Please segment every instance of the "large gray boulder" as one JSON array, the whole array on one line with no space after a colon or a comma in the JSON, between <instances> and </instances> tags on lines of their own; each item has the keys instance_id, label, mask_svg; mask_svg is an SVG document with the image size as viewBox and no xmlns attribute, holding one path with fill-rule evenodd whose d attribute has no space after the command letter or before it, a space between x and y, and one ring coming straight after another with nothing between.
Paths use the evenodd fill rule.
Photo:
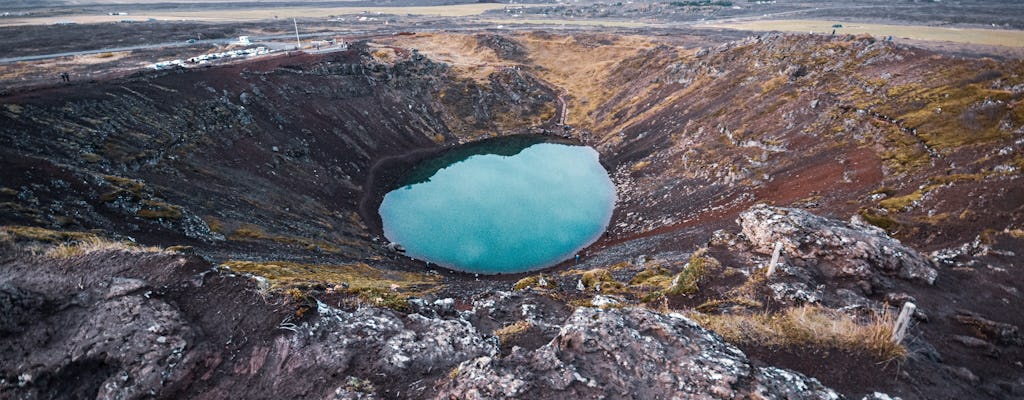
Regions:
<instances>
[{"instance_id":1,"label":"large gray boulder","mask_svg":"<svg viewBox=\"0 0 1024 400\"><path fill-rule=\"evenodd\" d=\"M725 342L718 336L679 314L663 314L642 308L601 309L597 308L579 308L566 320L559 334L549 343L534 351L515 349L506 357L483 356L462 363L439 388L436 399L487 399L510 398L551 399L585 398L702 399L765 398L805 399L839 399L839 395L816 380L785 369L754 367L741 351Z\"/></svg>"},{"instance_id":2,"label":"large gray boulder","mask_svg":"<svg viewBox=\"0 0 1024 400\"><path fill-rule=\"evenodd\" d=\"M882 229L863 223L850 223L821 217L799 209L775 207L759 203L740 214L738 222L742 228L742 232L751 242L755 250L767 254L772 252L775 242L781 242L785 254L791 262L800 266L817 268L827 277L864 279L879 274L896 276L900 278L932 284L938 275L931 261L888 235Z\"/></svg>"}]
</instances>

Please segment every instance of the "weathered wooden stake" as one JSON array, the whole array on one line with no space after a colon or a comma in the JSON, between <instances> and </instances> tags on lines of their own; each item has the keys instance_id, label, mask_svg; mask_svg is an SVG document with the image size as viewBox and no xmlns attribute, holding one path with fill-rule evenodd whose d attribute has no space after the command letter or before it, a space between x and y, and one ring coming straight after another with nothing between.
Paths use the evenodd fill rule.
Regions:
<instances>
[{"instance_id":1,"label":"weathered wooden stake","mask_svg":"<svg viewBox=\"0 0 1024 400\"><path fill-rule=\"evenodd\" d=\"M780 256L783 245L781 241L776 241L771 260L768 266L767 275L768 277L772 276L775 272Z\"/></svg>"},{"instance_id":2,"label":"weathered wooden stake","mask_svg":"<svg viewBox=\"0 0 1024 400\"><path fill-rule=\"evenodd\" d=\"M910 320L916 309L916 305L911 302L905 302L897 319L893 330L892 341L895 343L900 343L904 338L907 330L910 324Z\"/></svg>"}]
</instances>

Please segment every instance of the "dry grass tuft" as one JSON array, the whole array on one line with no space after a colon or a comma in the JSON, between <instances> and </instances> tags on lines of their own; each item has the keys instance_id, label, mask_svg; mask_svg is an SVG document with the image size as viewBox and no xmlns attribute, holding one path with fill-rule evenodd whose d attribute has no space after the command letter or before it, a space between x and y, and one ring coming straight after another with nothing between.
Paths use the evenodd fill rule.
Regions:
<instances>
[{"instance_id":1,"label":"dry grass tuft","mask_svg":"<svg viewBox=\"0 0 1024 400\"><path fill-rule=\"evenodd\" d=\"M141 246L131 242L111 240L91 233L72 231L60 231L37 227L21 226L1 226L0 231L0 241L13 243L35 254L42 254L47 257L57 259L65 259L85 254L103 251L121 251L133 253L160 252L162 248Z\"/></svg>"},{"instance_id":2,"label":"dry grass tuft","mask_svg":"<svg viewBox=\"0 0 1024 400\"><path fill-rule=\"evenodd\" d=\"M883 312L867 318L858 318L833 310L813 305L804 305L773 314L768 313L733 315L728 314L716 315L697 313L690 315L703 326L716 332L730 342L775 348L804 348L835 349L853 352L866 352L880 359L889 360L905 356L907 351L902 345L891 341L895 315L887 312Z\"/></svg>"},{"instance_id":3,"label":"dry grass tuft","mask_svg":"<svg viewBox=\"0 0 1024 400\"><path fill-rule=\"evenodd\" d=\"M33 241L45 243L60 243L70 241L78 241L98 237L93 234L84 232L68 231L57 231L39 227L21 226L1 226L0 230L9 240L20 241Z\"/></svg>"},{"instance_id":4,"label":"dry grass tuft","mask_svg":"<svg viewBox=\"0 0 1024 400\"><path fill-rule=\"evenodd\" d=\"M50 258L59 259L66 259L82 255L100 252L113 251L127 252L132 254L145 253L155 253L163 251L160 247L146 246L141 246L135 243L120 241L115 241L95 236L83 240L67 243L60 244L46 251L45 255Z\"/></svg>"}]
</instances>

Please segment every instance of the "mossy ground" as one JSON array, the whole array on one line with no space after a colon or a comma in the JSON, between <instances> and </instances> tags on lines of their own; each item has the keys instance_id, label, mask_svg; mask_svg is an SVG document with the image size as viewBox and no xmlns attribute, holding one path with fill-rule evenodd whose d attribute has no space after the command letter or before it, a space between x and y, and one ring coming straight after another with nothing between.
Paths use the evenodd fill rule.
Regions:
<instances>
[{"instance_id":1,"label":"mossy ground","mask_svg":"<svg viewBox=\"0 0 1024 400\"><path fill-rule=\"evenodd\" d=\"M421 296L436 290L441 280L438 275L426 273L394 271L376 268L364 263L358 263L339 265L329 265L307 264L284 261L261 262L249 261L226 261L220 265L234 272L248 274L264 279L267 285L265 289L273 292L286 293L295 298L302 298L316 287L330 292L354 295L373 304L400 310L408 310L408 297L416 295Z\"/></svg>"}]
</instances>

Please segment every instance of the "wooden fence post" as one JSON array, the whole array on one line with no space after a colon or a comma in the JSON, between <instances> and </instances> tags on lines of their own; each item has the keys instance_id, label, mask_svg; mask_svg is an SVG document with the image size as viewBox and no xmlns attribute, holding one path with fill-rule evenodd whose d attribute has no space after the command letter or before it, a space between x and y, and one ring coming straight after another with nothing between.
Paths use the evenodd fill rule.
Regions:
<instances>
[{"instance_id":1,"label":"wooden fence post","mask_svg":"<svg viewBox=\"0 0 1024 400\"><path fill-rule=\"evenodd\" d=\"M911 302L905 302L896 321L893 329L892 340L895 343L899 343L903 340L910 325L910 320L916 309L916 305Z\"/></svg>"},{"instance_id":2,"label":"wooden fence post","mask_svg":"<svg viewBox=\"0 0 1024 400\"><path fill-rule=\"evenodd\" d=\"M776 241L771 260L768 266L767 275L768 277L772 276L775 272L780 256L783 245L781 241Z\"/></svg>"}]
</instances>

